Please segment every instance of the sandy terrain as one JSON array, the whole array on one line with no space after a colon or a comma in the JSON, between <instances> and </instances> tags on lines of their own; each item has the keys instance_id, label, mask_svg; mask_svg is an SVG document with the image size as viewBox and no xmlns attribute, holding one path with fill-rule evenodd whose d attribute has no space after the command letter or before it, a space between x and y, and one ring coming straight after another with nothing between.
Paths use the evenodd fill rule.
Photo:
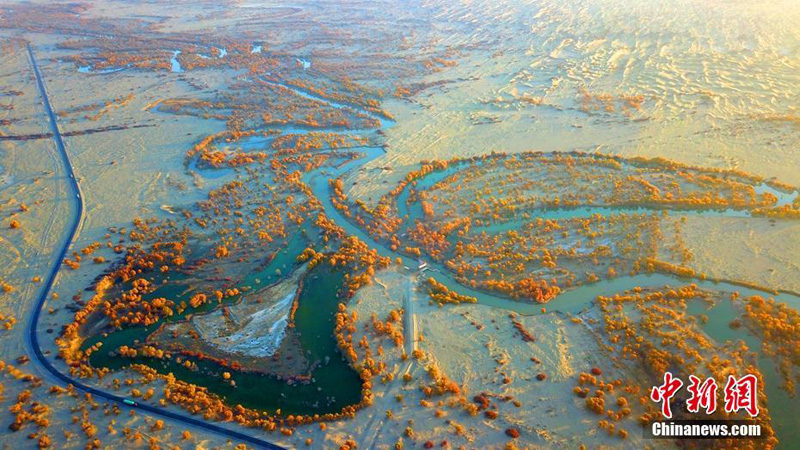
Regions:
<instances>
[{"instance_id":1,"label":"sandy terrain","mask_svg":"<svg viewBox=\"0 0 800 450\"><path fill-rule=\"evenodd\" d=\"M663 156L686 163L712 167L737 168L798 185L800 177L795 170L797 137L795 115L797 71L797 30L790 25L800 13L796 7L784 4L709 4L695 1L611 2L602 0L587 2L472 2L469 6L453 4L431 6L454 23L450 44L483 42L479 49L459 60L459 66L430 78L455 81L416 97L413 103L389 102L388 108L405 119L387 131L389 154L371 166L394 166L396 178L404 175L405 167L423 159L478 155L492 151L559 150L595 150L619 155ZM640 108L624 107L623 96L644 96ZM370 195L365 184L361 182L352 195Z\"/></svg>"},{"instance_id":2,"label":"sandy terrain","mask_svg":"<svg viewBox=\"0 0 800 450\"><path fill-rule=\"evenodd\" d=\"M427 295L415 289L413 299L422 337L420 348L428 355L425 359L402 361L397 356L400 351L389 342L383 340L384 354L383 359L396 377L377 390L373 407L358 413L355 420L328 425L327 433L321 433L316 426L298 430L292 444L297 445L310 436L317 442L325 438L325 446L339 444L350 435L369 448L390 449L400 440L409 448L417 448L429 440L439 445L445 439L452 448L502 448L508 438L503 432L509 427L517 427L522 434L519 442L540 447L577 448L580 444L606 446L610 448L639 448L656 445L651 441L643 441L634 420L630 422L631 434L628 440L608 436L596 426L597 417L583 406L583 400L571 394L579 373L600 365L609 369L609 378L637 372L635 366L618 368L608 364L590 329L554 314L545 314L516 318L537 338L537 342L525 342L511 321L508 311L477 305L452 306L441 308L429 305ZM380 317L403 305L402 293L398 295L410 275L402 270L391 269L378 274L373 284L359 291L353 306L362 323L369 324L373 313ZM482 414L473 417L457 405L452 405L452 396L427 398L419 388L428 381L426 370L434 365L464 388L463 394L471 401L474 395L484 394L493 398L499 415L497 419L489 420ZM414 429L414 438L397 437L407 425ZM400 376L410 372L412 380L405 383ZM545 381L536 380L539 373L548 375ZM431 406L420 406L421 401L431 401ZM391 410L392 418L387 417L386 410ZM500 400L508 395L512 400Z\"/></svg>"},{"instance_id":3,"label":"sandy terrain","mask_svg":"<svg viewBox=\"0 0 800 450\"><path fill-rule=\"evenodd\" d=\"M310 62L309 77L353 64L352 79L374 89L438 83L406 99L387 97L380 106L396 117L393 125L383 130L387 153L345 179L345 194L372 204L423 160L531 150L584 150L629 156L663 157L707 167L735 168L800 186L797 101L800 78L800 7L791 2L615 1L482 1L470 2L426 1L400 6L390 2L356 2L344 6L302 1L291 5L212 2L148 4L121 1L97 2L81 16L85 19L151 17L159 30L224 36L264 43ZM374 380L374 403L350 420L299 427L291 437L251 430L253 434L294 448L313 438L312 448L332 448L354 438L362 448L393 448L400 439L409 449L446 439L452 448L501 448L509 440L504 431L511 426L522 432L516 445L552 448L653 446L630 420L628 440L606 435L572 390L579 373L601 364L608 376L635 377L636 368L605 365L596 335L587 327L550 312L516 319L538 339L525 343L507 311L479 305L431 306L423 289L414 290L414 307L424 358L403 360L400 347L368 331L373 313L382 319L403 306L409 274L395 267L377 273L373 283L359 290L347 308L358 313L356 340L367 334L394 379ZM50 356L57 350L53 339L73 315L74 295L85 301L92 294L84 290L118 257L105 242L122 243L120 234L108 235L110 227L127 228L134 217L172 218L174 210L206 198L209 191L232 178L195 178L185 170L185 154L199 139L226 129L225 121L159 112L149 107L159 99L211 97L248 69L216 68L181 72L126 70L106 74L82 73L64 58L77 52L56 47L68 36L11 28L0 30L6 48L0 54L0 119L4 136L48 133L48 127L24 48L4 38L22 36L35 46L62 132L121 127L128 128L64 137L86 202L85 218L72 249L77 252L95 242L104 244L76 270L62 268L40 328L43 350ZM26 351L24 327L41 286L31 280L47 273L72 211L67 184L51 139L0 140L0 280L14 289L0 295L1 324L14 317L17 325L0 332L0 358L11 364ZM748 281L773 288L800 291L800 234L796 222L689 217L683 228L686 247L692 250L691 268L716 278ZM81 398L47 394L48 379L35 397L51 408L49 434L59 448L81 448L90 440L72 420L86 410L104 447L145 447L149 439L186 448L232 447L237 443L194 429L190 440L180 438L183 426L168 422L162 431L141 414L115 416ZM450 396L427 398L420 388L434 365L459 385L469 404L477 394L490 393L499 417L471 416ZM34 426L12 435L4 427L15 419L8 408L28 385L4 373L0 443L4 448L33 447L36 441L25 439ZM271 346L249 342L259 324L211 339L215 345L269 356ZM420 55L438 56L446 50L458 64L426 75L409 61ZM117 378L120 392L160 387L160 383L123 385L132 374L126 371L95 382L110 389ZM262 318L273 313L240 305L231 308L236 317ZM376 57L397 40L406 45L388 58ZM142 439L124 438L124 426L142 432ZM211 317L198 316L198 328L208 330ZM20 369L45 376L29 362ZM292 289L284 286L277 298L285 298Z\"/></svg>"}]
</instances>

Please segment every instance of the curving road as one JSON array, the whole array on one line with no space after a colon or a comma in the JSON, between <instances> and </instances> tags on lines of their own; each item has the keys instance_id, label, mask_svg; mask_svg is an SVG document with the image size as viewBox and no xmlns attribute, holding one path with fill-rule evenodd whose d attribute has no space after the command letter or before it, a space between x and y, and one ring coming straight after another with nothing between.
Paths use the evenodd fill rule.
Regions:
<instances>
[{"instance_id":1,"label":"curving road","mask_svg":"<svg viewBox=\"0 0 800 450\"><path fill-rule=\"evenodd\" d=\"M78 231L83 215L84 205L79 185L75 176L62 140L32 48L28 44L28 52L45 109L48 115L54 139L66 172L69 176L70 186L76 200L76 212L72 219L68 234L48 275L27 327L27 345L37 361L54 379L66 384L70 384L83 391L117 404L133 407L150 414L166 418L256 446L271 449L280 449L281 447L261 439L214 424L145 404L127 405L124 398L84 384L55 368L43 354L40 348L36 331L45 300L52 287L63 260ZM599 294L619 292L633 286L663 285L688 280L668 275L641 275L621 278L580 287L563 293L548 306L548 310L563 312L582 309L588 302ZM321 203L327 216L350 234L369 244L385 256L399 257L411 267L417 262L412 259L392 251L347 220L334 206L330 200L328 177L316 174L305 179ZM477 297L480 303L490 306L513 310L523 314L538 314L542 304L527 304L494 296L488 293L475 291L458 283L434 262L427 262L437 273L439 281L458 293ZM405 318L406 342L407 349L411 351L416 348L416 326L411 299L414 281L412 277L408 282L405 306L408 313ZM335 176L361 166L384 152L379 148L368 147L361 149L365 156L333 170ZM690 279L701 287L724 288L745 292L757 290L729 283ZM340 108L355 108L349 105L337 104L285 85L280 85L305 97ZM780 293L775 299L800 305L800 296L788 293ZM386 121L376 116L385 127Z\"/></svg>"},{"instance_id":2,"label":"curving road","mask_svg":"<svg viewBox=\"0 0 800 450\"><path fill-rule=\"evenodd\" d=\"M67 153L46 90L32 47L29 43L27 47L32 68L34 72L38 89L49 120L56 146L69 179L69 184L76 200L76 210L71 219L67 235L48 274L45 278L43 286L26 329L26 343L37 361L45 371L55 379L65 384L70 384L80 390L124 407L131 407L152 415L162 417L252 445L268 449L282 449L282 447L255 437L187 416L145 404L134 403L132 406L124 402L125 398L101 390L87 385L58 370L41 351L38 339L37 328L47 296L51 290L63 260L76 236L83 218L84 206L82 194Z\"/></svg>"}]
</instances>

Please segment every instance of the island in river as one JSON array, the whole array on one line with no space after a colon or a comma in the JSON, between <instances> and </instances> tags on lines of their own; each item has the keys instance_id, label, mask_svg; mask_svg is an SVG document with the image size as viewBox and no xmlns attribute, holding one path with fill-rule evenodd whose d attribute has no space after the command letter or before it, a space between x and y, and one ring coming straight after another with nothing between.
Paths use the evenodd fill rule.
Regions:
<instances>
[{"instance_id":1,"label":"island in river","mask_svg":"<svg viewBox=\"0 0 800 450\"><path fill-rule=\"evenodd\" d=\"M800 314L800 206L796 96L800 9L794 5L648 1L518 2L184 2L161 4L109 0L66 3L7 2L0 17L3 72L0 76L0 244L3 248L0 297L4 441L62 448L148 445L152 447L473 448L653 447L788 448L800 437L796 390ZM759 439L649 440L643 430L663 417L663 403L652 399L668 371L688 384L668 402L675 419L741 420L759 429ZM724 405L729 379L757 379L753 400L759 414L720 407L708 414L688 411L690 375L716 383L718 405Z\"/></svg>"}]
</instances>

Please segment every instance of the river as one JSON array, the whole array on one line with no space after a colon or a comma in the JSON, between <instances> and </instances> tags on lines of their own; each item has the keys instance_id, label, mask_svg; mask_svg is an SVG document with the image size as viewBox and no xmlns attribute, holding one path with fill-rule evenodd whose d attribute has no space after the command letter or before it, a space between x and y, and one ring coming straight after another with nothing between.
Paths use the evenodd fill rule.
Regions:
<instances>
[{"instance_id":1,"label":"river","mask_svg":"<svg viewBox=\"0 0 800 450\"><path fill-rule=\"evenodd\" d=\"M656 273L619 277L567 289L546 305L548 313L575 314L589 307L597 296L615 294L637 287L651 287L678 286L694 282L699 288L732 293L737 291L743 296L759 295L772 297L800 310L800 296L790 293L775 294L729 282L677 277L669 274ZM360 153L360 157L338 166L315 170L305 174L303 178L320 202L327 217L346 231L377 250L380 255L401 260L404 265L412 269L416 267L417 260L393 251L347 219L331 202L329 179L343 176L382 156L384 152L382 147L364 146L345 150ZM780 378L772 360L762 355L758 363L764 376L774 428L782 442L800 442L800 430L794 419L800 412L800 403L794 402L779 388ZM542 314L540 304L518 301L473 289L457 282L444 266L434 261L427 261L432 276L450 289L460 294L475 297L480 305L510 310L525 315ZM690 314L709 316L710 320L702 328L711 338L720 343L735 339L744 339L751 348L760 352L760 339L743 329L733 332L727 324L739 315L728 300L720 302L708 311L697 305L690 305ZM555 219L624 213L641 213L655 210L644 208L585 207L559 208L539 211L540 216ZM720 217L749 217L749 211L728 209L715 210L673 210L677 214L692 214ZM288 85L264 80L271 84L279 85L301 96L338 108L357 109L354 105L334 102ZM452 166L446 170L432 173L418 182L418 187L431 186L458 168ZM417 217L421 213L405 206L410 191L406 188L397 199L401 216ZM761 184L758 192L770 191L776 195L780 204L793 201L798 193L788 194L780 192ZM521 226L520 220L485 226L487 232L499 232ZM192 169L202 176L220 176L216 169L200 169L192 163ZM292 128L284 131L295 133L341 131L337 130ZM391 126L393 122L366 110L358 111L380 120L383 127ZM256 137L250 142L243 143L243 147L256 147L265 143L265 138ZM269 392L275 389L280 396L286 387L269 386ZM191 379L193 374L183 374ZM240 383L240 388L245 387L246 383ZM227 393L236 397L240 395Z\"/></svg>"}]
</instances>

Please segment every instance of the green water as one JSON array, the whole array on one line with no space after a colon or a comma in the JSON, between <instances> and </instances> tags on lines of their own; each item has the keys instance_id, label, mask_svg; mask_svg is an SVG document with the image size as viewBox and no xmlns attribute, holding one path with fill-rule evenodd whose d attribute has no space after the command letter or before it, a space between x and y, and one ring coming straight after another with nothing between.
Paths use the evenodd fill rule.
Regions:
<instances>
[{"instance_id":1,"label":"green water","mask_svg":"<svg viewBox=\"0 0 800 450\"><path fill-rule=\"evenodd\" d=\"M568 313L586 309L597 295L609 295L639 286L646 287L677 286L694 282L702 288L740 292L744 295L766 295L762 291L742 287L735 284L683 278L662 274L641 275L616 278L567 290L547 305L548 310ZM336 351L335 345L318 326L331 320L330 315L320 313L327 307L335 308L335 301L327 294L337 288L326 275L315 274L316 278L309 277L309 285L304 289L296 319L297 327L304 330L301 336L303 347L311 351L310 357L314 358ZM772 361L765 357L759 357L759 365L763 374L775 429L784 447L800 441L799 404L779 388L780 381ZM393 252L346 219L331 203L327 176L314 172L303 177L322 204L326 215L350 234L369 244L383 256L399 257L406 266L415 267L416 261L410 257ZM709 311L701 306L690 304L691 314L708 314L709 322L702 327L710 337L720 343L741 338L755 351L760 351L760 340L742 329L733 331L727 324L738 315L729 301L722 301ZM508 309L524 314L538 314L541 305L515 301L472 289L459 283L438 263L427 261L437 280L459 294L475 296L481 304ZM355 373L345 364L346 370L335 364L341 358L331 358L331 363L316 370L314 374L319 389L311 395L323 392L336 392L338 385L348 383ZM269 399L260 402L285 405L284 396L291 394L307 394L305 388L289 388L285 385L276 386L271 384L243 385L256 379L243 381L238 392L229 394L232 402L235 395L244 392L264 393ZM560 219L585 216L598 213L606 215L622 212L644 212L636 208L581 207L577 208L563 208L539 211L541 217ZM406 204L411 189L407 188L399 195L397 203L400 217L406 218L403 229L423 215L419 203ZM376 148L364 148L364 157L330 170L330 178L355 169L381 155ZM447 169L430 174L417 182L416 189L426 189L457 170L460 164L453 164ZM734 217L747 217L747 211L725 210L691 210L678 213ZM522 225L519 221L487 225L487 231L500 232ZM776 296L768 295L800 309L800 297L783 293ZM174 372L187 380L198 375L179 369ZM319 302L318 308L303 306ZM218 378L211 378L208 383L219 383ZM324 293L312 293L312 289L322 289ZM757 188L776 191L764 185ZM780 202L786 201L778 194Z\"/></svg>"},{"instance_id":2,"label":"green water","mask_svg":"<svg viewBox=\"0 0 800 450\"><path fill-rule=\"evenodd\" d=\"M742 317L728 298L718 302L710 309L703 303L699 301L692 301L687 304L689 313L696 316L703 314L709 318L708 322L700 325L703 331L711 338L718 343L732 342L743 340L750 350L758 353L757 363L762 375L761 382L764 386L768 401L767 406L770 412L771 422L782 448L792 447L794 443L800 442L800 400L790 395L780 387L783 383L774 360L762 353L762 339L751 332L745 327L734 329L729 326L731 320ZM785 302L797 309L800 307L796 299L792 299L786 294L781 294L777 296L765 296L762 292L761 297L772 297ZM746 289L738 289L745 297L757 294Z\"/></svg>"},{"instance_id":3,"label":"green water","mask_svg":"<svg viewBox=\"0 0 800 450\"><path fill-rule=\"evenodd\" d=\"M344 282L344 273L321 264L307 273L298 301L295 322L301 344L309 361L322 361L311 373L312 381L306 384L298 383L291 385L275 377L254 373L231 371L231 380L235 381L236 387L223 380L221 375L226 369L211 361L195 361L199 370L190 370L170 359L111 357L109 353L123 345L132 346L136 340L143 341L162 324L160 323L147 327L130 327L112 333L106 337L95 336L84 342L84 349L101 340L104 346L90 356L92 366L118 370L132 363L146 364L163 374L172 373L180 380L202 386L223 398L227 403L269 412L281 409L283 414L321 414L338 412L345 406L358 403L361 398L361 381L359 376L342 357L333 336L334 316L340 301L339 291ZM245 276L244 285L253 285L257 277L265 287L282 277L275 273L279 268L285 276L296 266L296 258L305 247L306 238L298 232L265 268ZM146 298L166 297L177 303L192 296L181 281L186 277L174 277ZM171 321L183 319L186 315L200 313L218 307L212 302L167 319ZM238 301L238 296L225 299L226 303Z\"/></svg>"},{"instance_id":4,"label":"green water","mask_svg":"<svg viewBox=\"0 0 800 450\"><path fill-rule=\"evenodd\" d=\"M800 310L800 297L790 293L774 294L728 282L684 278L668 274L656 273L620 277L584 285L564 291L545 306L549 312L575 313L589 307L598 295L611 295L628 290L636 286L649 287L680 286L693 283L701 288L729 292L739 292L743 297L755 295L772 298ZM780 388L781 383L773 361L768 357L760 355L758 363L762 372L774 429L783 446L795 442L800 442L800 401L790 396ZM541 314L541 304L516 301L471 288L456 281L449 271L435 261L427 261L431 275L451 290L460 294L477 297L478 304L511 310L524 315ZM309 177L309 183L318 199L322 202L326 214L349 234L356 236L376 249L382 256L399 257L407 267L416 268L416 260L391 250L384 244L375 240L359 227L349 221L332 205L326 179ZM743 339L753 351L761 352L761 340L742 329L733 331L727 324L738 316L730 301L719 302L711 311L695 310L695 314L707 314L710 320L703 328L710 337L720 343L730 340ZM397 204L400 216L404 218L404 227L423 215L418 202L408 206L407 200L411 190L407 187L398 195ZM555 218L575 217L597 213L608 214L621 211L611 208L575 208L551 210L544 212ZM428 188L458 170L457 165L452 165L445 170L432 173L417 182L417 189ZM736 217L744 217L748 212L732 210L682 210L675 213ZM505 225L490 225L501 228Z\"/></svg>"}]
</instances>

